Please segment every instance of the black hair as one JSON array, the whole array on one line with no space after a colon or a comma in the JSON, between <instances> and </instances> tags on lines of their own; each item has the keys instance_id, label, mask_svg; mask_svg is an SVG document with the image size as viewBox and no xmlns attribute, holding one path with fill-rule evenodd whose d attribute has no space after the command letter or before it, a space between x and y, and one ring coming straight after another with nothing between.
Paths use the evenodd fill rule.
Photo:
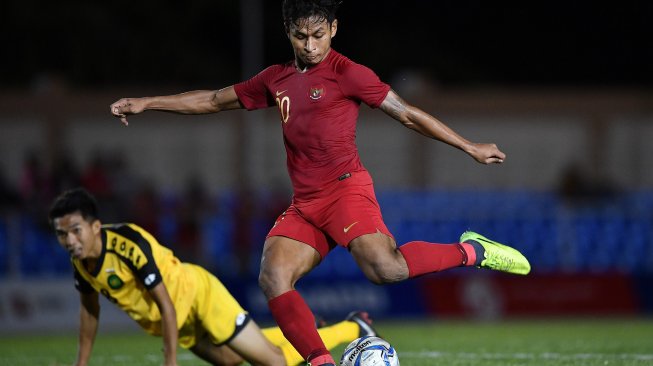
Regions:
<instances>
[{"instance_id":1,"label":"black hair","mask_svg":"<svg viewBox=\"0 0 653 366\"><path fill-rule=\"evenodd\" d=\"M98 207L95 198L83 188L75 188L64 192L55 199L49 211L48 218L51 225L53 225L53 221L56 219L72 213L79 212L86 222L92 222L98 219Z\"/></svg>"},{"instance_id":2,"label":"black hair","mask_svg":"<svg viewBox=\"0 0 653 366\"><path fill-rule=\"evenodd\" d=\"M291 24L298 24L303 19L307 19L311 17L316 17L319 22L326 20L330 25L336 18L336 13L339 6L342 2L342 0L283 0L282 9L282 14L284 26L288 29Z\"/></svg>"}]
</instances>

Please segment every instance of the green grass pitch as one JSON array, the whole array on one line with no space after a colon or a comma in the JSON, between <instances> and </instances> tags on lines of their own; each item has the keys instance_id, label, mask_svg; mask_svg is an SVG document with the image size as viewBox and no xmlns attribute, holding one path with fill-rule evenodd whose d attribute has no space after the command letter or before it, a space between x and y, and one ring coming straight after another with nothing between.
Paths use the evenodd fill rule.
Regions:
<instances>
[{"instance_id":1,"label":"green grass pitch","mask_svg":"<svg viewBox=\"0 0 653 366\"><path fill-rule=\"evenodd\" d=\"M440 365L453 366L472 365L495 366L536 366L653 365L653 319L585 319L581 320L565 319L550 320L529 320L481 323L444 321L398 322L378 322L377 327L384 337L391 342L396 349L402 366L421 365ZM76 350L76 335L0 336L0 365L48 365L71 365L75 358ZM126 334L99 333L90 365L161 365L161 340L138 332ZM179 366L206 365L188 351L179 350ZM339 357L345 345L335 349L334 356Z\"/></svg>"}]
</instances>

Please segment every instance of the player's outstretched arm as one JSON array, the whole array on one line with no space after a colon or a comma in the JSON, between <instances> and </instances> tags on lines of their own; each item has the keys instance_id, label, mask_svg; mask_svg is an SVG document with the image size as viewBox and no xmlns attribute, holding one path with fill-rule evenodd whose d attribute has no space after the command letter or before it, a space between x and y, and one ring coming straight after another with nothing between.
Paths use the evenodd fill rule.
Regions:
<instances>
[{"instance_id":1,"label":"player's outstretched arm","mask_svg":"<svg viewBox=\"0 0 653 366\"><path fill-rule=\"evenodd\" d=\"M183 114L201 114L216 113L225 110L237 109L242 107L234 90L233 85L219 90L197 90L174 95L150 97L132 98L123 98L111 104L110 108L111 114L120 119L123 124L128 125L127 116L141 113L147 110L154 110L178 113Z\"/></svg>"},{"instance_id":2,"label":"player's outstretched arm","mask_svg":"<svg viewBox=\"0 0 653 366\"><path fill-rule=\"evenodd\" d=\"M151 296L157 305L161 314L163 342L164 360L164 366L177 366L176 352L178 337L177 318L175 308L163 282L161 282L152 289L150 291Z\"/></svg>"},{"instance_id":3,"label":"player's outstretched arm","mask_svg":"<svg viewBox=\"0 0 653 366\"><path fill-rule=\"evenodd\" d=\"M80 293L80 318L79 339L77 360L75 364L77 366L83 366L87 365L90 358L98 327L100 309L98 295L97 291L90 293Z\"/></svg>"},{"instance_id":4,"label":"player's outstretched arm","mask_svg":"<svg viewBox=\"0 0 653 366\"><path fill-rule=\"evenodd\" d=\"M407 103L391 89L380 107L381 110L407 127L420 133L425 136L439 140L464 151L474 158L478 162L485 164L498 163L502 163L507 156L499 150L495 144L479 143L474 143L467 140L458 134L446 125L431 115Z\"/></svg>"}]
</instances>

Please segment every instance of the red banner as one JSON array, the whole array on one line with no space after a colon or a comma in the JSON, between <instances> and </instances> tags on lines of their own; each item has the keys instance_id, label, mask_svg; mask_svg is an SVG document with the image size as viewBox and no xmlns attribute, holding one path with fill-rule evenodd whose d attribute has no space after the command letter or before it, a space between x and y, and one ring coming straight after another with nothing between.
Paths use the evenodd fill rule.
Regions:
<instances>
[{"instance_id":1,"label":"red banner","mask_svg":"<svg viewBox=\"0 0 653 366\"><path fill-rule=\"evenodd\" d=\"M631 277L619 274L562 274L515 276L493 273L466 275L441 275L429 276L419 281L426 303L426 311L437 316L471 316L481 318L496 318L506 316L577 315L632 315L639 311L635 287Z\"/></svg>"}]
</instances>

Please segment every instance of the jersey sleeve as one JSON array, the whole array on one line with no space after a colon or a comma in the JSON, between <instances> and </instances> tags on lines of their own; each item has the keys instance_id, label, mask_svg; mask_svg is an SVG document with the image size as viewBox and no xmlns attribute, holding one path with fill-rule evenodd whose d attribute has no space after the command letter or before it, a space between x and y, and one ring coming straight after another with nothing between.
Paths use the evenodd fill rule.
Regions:
<instances>
[{"instance_id":1,"label":"jersey sleeve","mask_svg":"<svg viewBox=\"0 0 653 366\"><path fill-rule=\"evenodd\" d=\"M81 293L90 293L95 292L95 290L82 276L79 272L77 268L73 265L74 273L74 280L75 288Z\"/></svg>"},{"instance_id":2,"label":"jersey sleeve","mask_svg":"<svg viewBox=\"0 0 653 366\"><path fill-rule=\"evenodd\" d=\"M268 83L272 76L276 73L278 66L270 66L250 79L234 85L234 89L240 101L247 110L254 110L269 107L275 105L274 99L268 91Z\"/></svg>"},{"instance_id":3,"label":"jersey sleeve","mask_svg":"<svg viewBox=\"0 0 653 366\"><path fill-rule=\"evenodd\" d=\"M119 241L110 244L110 248L120 257L123 262L127 264L134 274L143 284L146 289L150 290L160 283L163 279L154 257L152 247L152 242L138 231L125 224L114 226L111 230L129 240L129 244L125 244L124 251L122 247L123 242Z\"/></svg>"},{"instance_id":4,"label":"jersey sleeve","mask_svg":"<svg viewBox=\"0 0 653 366\"><path fill-rule=\"evenodd\" d=\"M338 80L339 85L344 95L357 101L362 102L373 108L378 108L384 100L390 90L390 86L382 81L372 70L365 66L351 62L343 71Z\"/></svg>"}]
</instances>

